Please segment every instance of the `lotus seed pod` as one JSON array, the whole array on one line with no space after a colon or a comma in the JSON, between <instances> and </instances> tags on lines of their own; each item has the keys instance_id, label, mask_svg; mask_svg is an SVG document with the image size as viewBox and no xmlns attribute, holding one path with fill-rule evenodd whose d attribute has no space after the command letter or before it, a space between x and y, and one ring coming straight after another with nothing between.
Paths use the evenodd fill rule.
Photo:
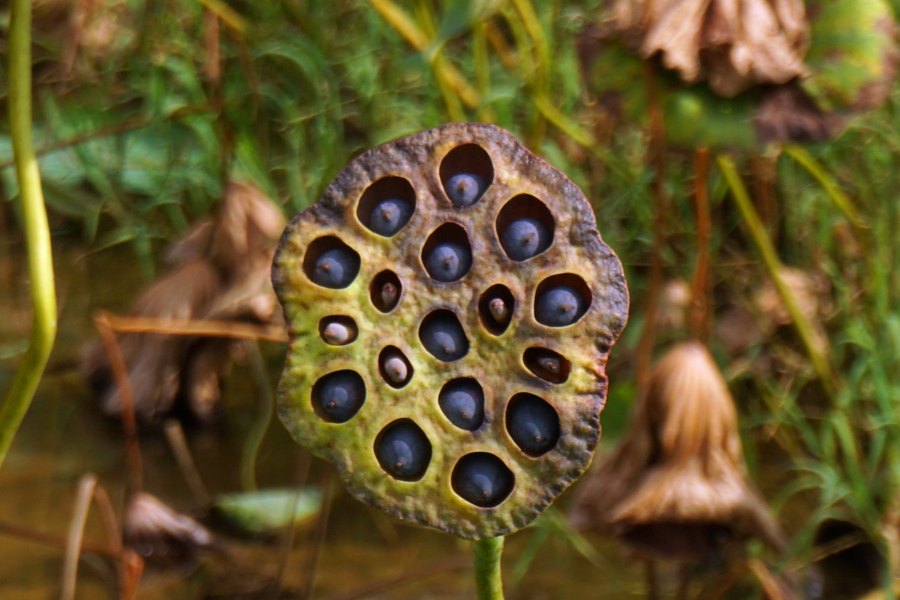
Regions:
<instances>
[{"instance_id":1,"label":"lotus seed pod","mask_svg":"<svg viewBox=\"0 0 900 600\"><path fill-rule=\"evenodd\" d=\"M373 231L383 236L388 237L395 235L409 220L413 212L413 207L407 202L403 200L394 198L383 201L373 210L368 227Z\"/></svg>"},{"instance_id":2,"label":"lotus seed pod","mask_svg":"<svg viewBox=\"0 0 900 600\"><path fill-rule=\"evenodd\" d=\"M497 322L505 322L509 314L509 310L503 300L499 298L495 298L489 302L489 309L492 315Z\"/></svg>"},{"instance_id":3,"label":"lotus seed pod","mask_svg":"<svg viewBox=\"0 0 900 600\"><path fill-rule=\"evenodd\" d=\"M501 234L501 245L511 259L518 261L523 261L531 258L545 251L550 245L550 233L542 223L536 219L530 218L524 218L513 221Z\"/></svg>"},{"instance_id":4,"label":"lotus seed pod","mask_svg":"<svg viewBox=\"0 0 900 600\"><path fill-rule=\"evenodd\" d=\"M469 206L477 202L483 194L486 188L485 181L475 174L465 173L461 173L450 178L447 183L446 189L448 196L453 203L462 206Z\"/></svg>"},{"instance_id":5,"label":"lotus seed pod","mask_svg":"<svg viewBox=\"0 0 900 600\"><path fill-rule=\"evenodd\" d=\"M453 282L462 278L470 269L472 262L471 250L461 245L453 243L445 243L437 246L430 253L425 262L426 269L433 279L442 282Z\"/></svg>"},{"instance_id":6,"label":"lotus seed pod","mask_svg":"<svg viewBox=\"0 0 900 600\"><path fill-rule=\"evenodd\" d=\"M535 316L540 323L554 327L563 327L573 323L583 314L584 303L578 292L569 287L561 286L546 291L538 297L535 306Z\"/></svg>"},{"instance_id":7,"label":"lotus seed pod","mask_svg":"<svg viewBox=\"0 0 900 600\"><path fill-rule=\"evenodd\" d=\"M349 493L400 518L469 539L482 539L510 533L528 525L589 466L600 434L600 414L606 399L607 380L604 371L609 352L627 322L628 294L620 262L598 234L596 218L585 196L563 174L529 152L511 134L491 125L454 123L375 148L354 159L328 187L322 199L295 217L282 237L273 268L273 283L284 309L291 342L279 390L279 415L295 439L314 454L334 464ZM499 236L518 219L535 219L545 227L552 241L546 249L513 267ZM335 247L359 255L355 277L343 288L320 285L315 276L316 260ZM331 373L353 372L360 380L350 391L363 400L339 415L329 414L322 403ZM414 209L407 223L389 238L371 228L372 214L382 202L400 197ZM462 275L442 282L428 271L427 261L441 245L458 245ZM542 311L560 310L560 301L539 300L558 288L574 295L575 317L562 327L542 323ZM353 320L357 337L345 345L328 344L322 331L336 314ZM457 174L478 184L474 196L452 193ZM398 385L401 371L397 358L408 372Z\"/></svg>"}]
</instances>

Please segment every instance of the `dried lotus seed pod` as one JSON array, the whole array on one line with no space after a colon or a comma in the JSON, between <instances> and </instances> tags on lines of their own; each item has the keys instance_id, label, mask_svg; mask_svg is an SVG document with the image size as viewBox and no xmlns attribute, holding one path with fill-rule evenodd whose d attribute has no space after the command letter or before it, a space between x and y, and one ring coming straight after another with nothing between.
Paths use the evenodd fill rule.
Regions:
<instances>
[{"instance_id":1,"label":"dried lotus seed pod","mask_svg":"<svg viewBox=\"0 0 900 600\"><path fill-rule=\"evenodd\" d=\"M529 152L509 133L491 125L454 123L375 148L355 159L330 185L321 200L295 217L281 239L273 270L273 283L283 305L290 335L289 352L279 390L279 415L297 442L334 465L351 494L400 518L469 539L493 538L525 527L589 466L600 434L600 414L606 398L608 353L627 321L628 295L621 264L600 237L592 208L580 190L560 172ZM330 344L319 325L336 314L355 323L355 339L344 345ZM385 201L400 199L409 206L409 218L401 228L383 227L373 214ZM320 275L319 260L341 249L341 278ZM526 220L507 233L507 241L526 248L509 254L502 237L514 223ZM540 234L536 246L529 231Z\"/></svg>"}]
</instances>

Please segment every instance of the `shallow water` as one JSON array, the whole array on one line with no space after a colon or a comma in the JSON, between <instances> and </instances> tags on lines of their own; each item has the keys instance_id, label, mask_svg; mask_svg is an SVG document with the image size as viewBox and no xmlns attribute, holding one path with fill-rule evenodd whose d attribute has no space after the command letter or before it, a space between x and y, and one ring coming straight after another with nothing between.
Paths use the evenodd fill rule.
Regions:
<instances>
[{"instance_id":1,"label":"shallow water","mask_svg":"<svg viewBox=\"0 0 900 600\"><path fill-rule=\"evenodd\" d=\"M0 475L0 520L65 537L78 479L87 472L96 474L121 515L126 475L123 436L116 421L104 417L76 369L81 344L94 337L91 315L100 307L122 315L143 283L131 252L125 246L87 255L84 247L65 238L54 238L60 311L59 336L47 373ZM315 575L313 597L428 598L474 598L474 584L467 564L471 545L439 532L406 525L351 498L336 481L327 532ZM137 596L143 599L225 597L276 598L274 588L262 594L259 590L273 583L284 560L283 597L299 597L306 588L316 526L315 517L297 528L293 547L286 559L282 539L242 541L225 534L231 558L204 556L197 565L160 568L148 563ZM552 535L541 546L529 570L515 587L507 582L508 598L625 598L643 594L642 565L629 563L617 542L590 537L605 566L597 569L560 536ZM215 423L206 429L190 428L186 433L198 470L212 494L240 491L239 465L244 442L258 410L250 368L238 363L226 383L224 401ZM0 599L29 600L58 597L63 549L0 534ZM30 326L26 287L21 282L21 248L15 245L0 269L0 387L7 390ZM140 437L147 491L187 514L196 514L194 503L162 433L149 432ZM259 455L257 477L261 488L294 486L305 459L276 418L271 424ZM77 598L114 598L110 565L88 553L80 563ZM535 530L527 530L508 537L503 569L508 578ZM270 343L263 348L272 380L277 381L284 347ZM100 520L92 509L85 538L100 543L105 539ZM398 585L366 595L351 595L376 583L410 575ZM320 483L331 467L313 459L306 481Z\"/></svg>"}]
</instances>

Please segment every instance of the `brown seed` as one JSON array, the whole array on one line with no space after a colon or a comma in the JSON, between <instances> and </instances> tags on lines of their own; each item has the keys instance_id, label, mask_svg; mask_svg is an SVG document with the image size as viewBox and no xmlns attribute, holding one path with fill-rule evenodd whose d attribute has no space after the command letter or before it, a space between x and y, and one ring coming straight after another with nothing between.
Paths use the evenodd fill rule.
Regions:
<instances>
[{"instance_id":1,"label":"brown seed","mask_svg":"<svg viewBox=\"0 0 900 600\"><path fill-rule=\"evenodd\" d=\"M489 304L489 310L496 321L503 323L509 315L509 311L504 301L499 298L492 299Z\"/></svg>"},{"instance_id":2,"label":"brown seed","mask_svg":"<svg viewBox=\"0 0 900 600\"><path fill-rule=\"evenodd\" d=\"M390 283L385 283L381 291L381 296L384 306L389 307L393 306L394 302L396 301L398 292L397 288L394 284Z\"/></svg>"}]
</instances>

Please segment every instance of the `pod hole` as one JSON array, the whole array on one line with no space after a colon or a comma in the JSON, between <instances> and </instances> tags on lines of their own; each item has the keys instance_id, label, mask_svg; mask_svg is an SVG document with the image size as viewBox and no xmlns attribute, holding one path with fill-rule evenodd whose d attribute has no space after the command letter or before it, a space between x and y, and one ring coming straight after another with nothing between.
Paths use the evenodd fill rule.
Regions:
<instances>
[{"instance_id":1,"label":"pod hole","mask_svg":"<svg viewBox=\"0 0 900 600\"><path fill-rule=\"evenodd\" d=\"M312 391L312 405L315 413L323 420L330 423L345 423L354 417L362 407L366 398L366 388L362 377L353 370L342 370L330 373L320 378L314 385Z\"/></svg>"},{"instance_id":2,"label":"pod hole","mask_svg":"<svg viewBox=\"0 0 900 600\"><path fill-rule=\"evenodd\" d=\"M379 372L384 381L390 386L396 389L404 387L408 384L412 377L414 370L410 362L400 349L393 346L387 346L380 352L378 361Z\"/></svg>"},{"instance_id":3,"label":"pod hole","mask_svg":"<svg viewBox=\"0 0 900 600\"><path fill-rule=\"evenodd\" d=\"M367 188L360 199L357 208L357 218L364 226L375 233L387 237L394 235L408 223L416 207L416 193L409 181L402 177L388 176L378 180ZM375 210L385 202L389 203L382 207L386 211L381 215L373 217Z\"/></svg>"},{"instance_id":4,"label":"pod hole","mask_svg":"<svg viewBox=\"0 0 900 600\"><path fill-rule=\"evenodd\" d=\"M506 418L507 431L516 444L527 456L536 457L544 455L555 447L560 437L560 421L557 412L549 403L535 395L527 393L519 393L512 397L507 407Z\"/></svg>"},{"instance_id":5,"label":"pod hole","mask_svg":"<svg viewBox=\"0 0 900 600\"><path fill-rule=\"evenodd\" d=\"M389 313L398 305L403 289L402 284L398 276L392 271L386 270L377 274L373 279L370 285L370 294L373 305L382 313Z\"/></svg>"},{"instance_id":6,"label":"pod hole","mask_svg":"<svg viewBox=\"0 0 900 600\"><path fill-rule=\"evenodd\" d=\"M473 505L484 508L492 508L498 506L510 495L514 488L515 478L512 472L503 461L493 454L478 452L465 455L456 463L451 476L451 486L458 495Z\"/></svg>"},{"instance_id":7,"label":"pod hole","mask_svg":"<svg viewBox=\"0 0 900 600\"><path fill-rule=\"evenodd\" d=\"M439 405L442 411L449 421L461 429L469 431L474 431L480 428L484 421L484 390L475 378L457 378L445 383L439 394Z\"/></svg>"},{"instance_id":8,"label":"pod hole","mask_svg":"<svg viewBox=\"0 0 900 600\"><path fill-rule=\"evenodd\" d=\"M477 203L483 196L488 187L493 183L494 175L493 163L488 153L478 145L469 143L459 146L450 151L443 159L440 166L440 179L449 199L457 206L467 206ZM480 188L474 195L465 192L460 196L461 190L455 187L451 188L451 184L455 184L459 179L454 180L455 176L475 176Z\"/></svg>"},{"instance_id":9,"label":"pod hole","mask_svg":"<svg viewBox=\"0 0 900 600\"><path fill-rule=\"evenodd\" d=\"M423 247L421 257L426 270L431 278L437 281L447 283L457 281L466 275L472 266L472 253L470 241L464 228L456 223L444 223L430 234Z\"/></svg>"},{"instance_id":10,"label":"pod hole","mask_svg":"<svg viewBox=\"0 0 900 600\"><path fill-rule=\"evenodd\" d=\"M539 323L552 327L564 327L575 323L580 320L589 309L592 301L592 295L589 287L580 276L569 273L565 273L551 276L545 279L538 285L535 295L534 316Z\"/></svg>"},{"instance_id":11,"label":"pod hole","mask_svg":"<svg viewBox=\"0 0 900 600\"><path fill-rule=\"evenodd\" d=\"M509 328L516 306L515 298L509 288L501 284L495 284L482 294L479 300L478 307L479 318L486 330L497 337L502 334Z\"/></svg>"},{"instance_id":12,"label":"pod hole","mask_svg":"<svg viewBox=\"0 0 900 600\"><path fill-rule=\"evenodd\" d=\"M389 424L377 436L374 447L377 459L382 468L393 478L404 481L417 481L421 479L427 470L432 456L432 446L424 432L411 419L400 419Z\"/></svg>"},{"instance_id":13,"label":"pod hole","mask_svg":"<svg viewBox=\"0 0 900 600\"><path fill-rule=\"evenodd\" d=\"M358 338L358 328L355 322L351 317L339 315L332 315L323 318L319 321L318 330L320 336L326 344L337 346L344 346L352 343Z\"/></svg>"},{"instance_id":14,"label":"pod hole","mask_svg":"<svg viewBox=\"0 0 900 600\"><path fill-rule=\"evenodd\" d=\"M533 374L539 378L554 384L561 384L566 382L571 371L571 363L564 357L561 354L545 348L533 347L525 350L524 355L524 364Z\"/></svg>"},{"instance_id":15,"label":"pod hole","mask_svg":"<svg viewBox=\"0 0 900 600\"><path fill-rule=\"evenodd\" d=\"M336 236L326 236L314 240L308 247L304 256L303 265L304 272L310 280L319 285L333 289L342 289L348 287L355 279L359 272L360 266L360 255Z\"/></svg>"},{"instance_id":16,"label":"pod hole","mask_svg":"<svg viewBox=\"0 0 900 600\"><path fill-rule=\"evenodd\" d=\"M551 212L545 204L533 196L526 194L520 194L511 199L503 207L496 218L496 231L504 251L511 260L520 261L527 260L544 252L552 245L555 229L555 220Z\"/></svg>"},{"instance_id":17,"label":"pod hole","mask_svg":"<svg viewBox=\"0 0 900 600\"><path fill-rule=\"evenodd\" d=\"M419 329L419 338L426 350L433 356L443 362L453 362L462 358L467 354L469 347L469 342L460 321L454 313L448 310L440 309L429 313L422 322Z\"/></svg>"}]
</instances>

